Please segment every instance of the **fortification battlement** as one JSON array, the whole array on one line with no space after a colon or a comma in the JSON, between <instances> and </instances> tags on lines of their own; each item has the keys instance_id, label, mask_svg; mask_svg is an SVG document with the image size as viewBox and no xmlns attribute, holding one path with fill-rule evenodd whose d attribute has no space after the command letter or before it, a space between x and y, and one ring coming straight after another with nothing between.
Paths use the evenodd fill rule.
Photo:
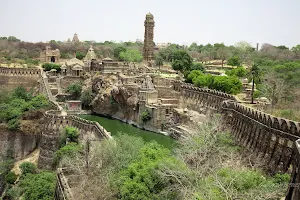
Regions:
<instances>
[{"instance_id":1,"label":"fortification battlement","mask_svg":"<svg viewBox=\"0 0 300 200\"><path fill-rule=\"evenodd\" d=\"M12 76L37 76L41 74L41 69L37 68L12 68L0 67L0 73L1 75Z\"/></svg>"},{"instance_id":2,"label":"fortification battlement","mask_svg":"<svg viewBox=\"0 0 300 200\"><path fill-rule=\"evenodd\" d=\"M243 105L237 102L235 102L231 100L226 100L228 101L223 101L222 106L222 110L225 111L232 111L239 114L243 115L252 120L254 120L268 128L281 131L287 134L283 135L282 136L282 137L286 137L291 139L293 140L300 139L300 122L296 122L291 120L286 119L277 117L271 115L257 110Z\"/></svg>"},{"instance_id":3,"label":"fortification battlement","mask_svg":"<svg viewBox=\"0 0 300 200\"><path fill-rule=\"evenodd\" d=\"M184 83L180 81L176 80L172 82L174 87L175 88L183 93L184 98L206 98L202 95L194 95L200 93L205 94L216 97L220 99L224 99L221 104L215 99L210 99L208 103L212 104L216 104L215 107L219 107L223 110L230 110L241 114L246 116L250 119L254 120L270 128L274 129L296 136L296 138L300 138L300 122L297 122L290 120L277 117L271 115L257 110L243 105L239 103L236 98L232 95L217 91L204 88L195 87L191 84ZM215 103L212 101L216 101ZM203 99L200 100L203 101Z\"/></svg>"},{"instance_id":4,"label":"fortification battlement","mask_svg":"<svg viewBox=\"0 0 300 200\"><path fill-rule=\"evenodd\" d=\"M44 117L50 120L54 124L69 124L81 130L87 131L94 130L96 130L95 131L99 137L110 138L112 138L109 132L106 131L98 122L92 121L87 120L73 115L62 116L60 115L60 111L55 110L52 110L45 112Z\"/></svg>"}]
</instances>

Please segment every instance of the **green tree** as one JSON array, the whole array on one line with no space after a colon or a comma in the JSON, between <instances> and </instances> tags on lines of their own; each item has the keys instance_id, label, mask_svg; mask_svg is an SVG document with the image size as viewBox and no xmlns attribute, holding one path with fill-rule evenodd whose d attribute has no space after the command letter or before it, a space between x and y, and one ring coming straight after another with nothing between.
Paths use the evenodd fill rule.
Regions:
<instances>
[{"instance_id":1,"label":"green tree","mask_svg":"<svg viewBox=\"0 0 300 200\"><path fill-rule=\"evenodd\" d=\"M162 67L163 65L163 61L164 61L162 56L160 56L159 54L155 56L155 62L156 66L158 66L160 70L161 65Z\"/></svg>"},{"instance_id":2,"label":"green tree","mask_svg":"<svg viewBox=\"0 0 300 200\"><path fill-rule=\"evenodd\" d=\"M48 200L53 199L56 183L56 174L51 172L42 172L38 174L33 174L29 173L24 176L20 181L20 187L23 189L24 193L23 195L24 199L29 200L38 200L36 199L43 200Z\"/></svg>"},{"instance_id":3,"label":"green tree","mask_svg":"<svg viewBox=\"0 0 300 200\"><path fill-rule=\"evenodd\" d=\"M234 69L230 70L226 70L225 74L229 76L236 76L240 78L245 77L248 73L248 72L245 68L241 66L242 67L238 67Z\"/></svg>"},{"instance_id":4,"label":"green tree","mask_svg":"<svg viewBox=\"0 0 300 200\"><path fill-rule=\"evenodd\" d=\"M127 49L123 46L116 46L118 47L114 48L113 52L114 58L118 59L119 61L120 59L120 54L121 52L125 52Z\"/></svg>"},{"instance_id":5,"label":"green tree","mask_svg":"<svg viewBox=\"0 0 300 200\"><path fill-rule=\"evenodd\" d=\"M66 89L66 93L67 91L71 96L72 98L76 99L80 98L82 90L82 84L77 82L75 83L73 83L69 85Z\"/></svg>"},{"instance_id":6,"label":"green tree","mask_svg":"<svg viewBox=\"0 0 300 200\"><path fill-rule=\"evenodd\" d=\"M14 42L18 42L21 40L19 39L14 36L10 36L6 39L9 41Z\"/></svg>"},{"instance_id":7,"label":"green tree","mask_svg":"<svg viewBox=\"0 0 300 200\"><path fill-rule=\"evenodd\" d=\"M201 75L203 75L203 72L199 70L192 70L189 74L186 80L187 83L193 83L194 82L193 79L199 77Z\"/></svg>"},{"instance_id":8,"label":"green tree","mask_svg":"<svg viewBox=\"0 0 300 200\"><path fill-rule=\"evenodd\" d=\"M61 66L59 64L51 63L44 63L42 66L42 67L45 71L49 71L52 69L58 70L56 71L59 72L61 71Z\"/></svg>"},{"instance_id":9,"label":"green tree","mask_svg":"<svg viewBox=\"0 0 300 200\"><path fill-rule=\"evenodd\" d=\"M76 58L80 60L81 60L85 57L85 53L78 51L76 53Z\"/></svg>"},{"instance_id":10,"label":"green tree","mask_svg":"<svg viewBox=\"0 0 300 200\"><path fill-rule=\"evenodd\" d=\"M192 65L193 61L190 55L184 50L178 50L174 52L173 51L172 58L172 68L175 70L182 71L180 72L189 71Z\"/></svg>"},{"instance_id":11,"label":"green tree","mask_svg":"<svg viewBox=\"0 0 300 200\"><path fill-rule=\"evenodd\" d=\"M147 110L147 109L143 111L141 115L141 118L143 122L146 122L150 120L151 118L151 116L149 110Z\"/></svg>"},{"instance_id":12,"label":"green tree","mask_svg":"<svg viewBox=\"0 0 300 200\"><path fill-rule=\"evenodd\" d=\"M31 174L37 173L37 168L33 163L29 162L25 162L21 164L20 167L22 174L24 175L28 173L33 173Z\"/></svg>"},{"instance_id":13,"label":"green tree","mask_svg":"<svg viewBox=\"0 0 300 200\"><path fill-rule=\"evenodd\" d=\"M23 86L19 86L15 89L14 90L12 95L15 99L16 98L22 99L26 101L30 99L30 97L27 92L25 88Z\"/></svg>"},{"instance_id":14,"label":"green tree","mask_svg":"<svg viewBox=\"0 0 300 200\"><path fill-rule=\"evenodd\" d=\"M69 138L70 142L73 142L78 143L79 134L79 130L77 128L69 126L66 126L64 130L65 132L66 137Z\"/></svg>"},{"instance_id":15,"label":"green tree","mask_svg":"<svg viewBox=\"0 0 300 200\"><path fill-rule=\"evenodd\" d=\"M121 199L126 200L154 199L158 199L158 193L163 189L165 184L159 176L155 173L154 169L158 167L159 163L164 159L165 159L170 155L170 151L164 148L156 143L150 143L145 145L141 150L137 160L129 165L126 169L120 172L120 180L117 185L119 189Z\"/></svg>"},{"instance_id":16,"label":"green tree","mask_svg":"<svg viewBox=\"0 0 300 200\"><path fill-rule=\"evenodd\" d=\"M229 58L227 64L231 66L241 66L241 61L239 57L240 56L234 55L236 56L231 56L233 57Z\"/></svg>"},{"instance_id":17,"label":"green tree","mask_svg":"<svg viewBox=\"0 0 300 200\"><path fill-rule=\"evenodd\" d=\"M143 58L142 55L140 51L136 49L128 49L125 51L120 52L119 56L121 60L129 62L141 62Z\"/></svg>"},{"instance_id":18,"label":"green tree","mask_svg":"<svg viewBox=\"0 0 300 200\"><path fill-rule=\"evenodd\" d=\"M9 172L5 177L5 181L9 184L14 184L17 179L18 176L13 172Z\"/></svg>"},{"instance_id":19,"label":"green tree","mask_svg":"<svg viewBox=\"0 0 300 200\"><path fill-rule=\"evenodd\" d=\"M91 90L87 90L83 91L80 97L80 100L82 104L83 108L88 108L93 99L93 95Z\"/></svg>"}]
</instances>

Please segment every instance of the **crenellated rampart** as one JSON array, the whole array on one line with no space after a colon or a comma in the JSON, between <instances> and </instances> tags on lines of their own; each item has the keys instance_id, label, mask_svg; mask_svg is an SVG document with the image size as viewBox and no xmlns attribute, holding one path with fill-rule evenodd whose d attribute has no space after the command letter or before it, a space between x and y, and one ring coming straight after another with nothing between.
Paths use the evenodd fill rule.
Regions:
<instances>
[{"instance_id":1,"label":"crenellated rampart","mask_svg":"<svg viewBox=\"0 0 300 200\"><path fill-rule=\"evenodd\" d=\"M19 86L22 86L26 88L26 89L30 89L38 85L38 77L41 73L41 69L35 68L12 68L0 67L0 84L2 88L6 89L11 90Z\"/></svg>"},{"instance_id":2,"label":"crenellated rampart","mask_svg":"<svg viewBox=\"0 0 300 200\"><path fill-rule=\"evenodd\" d=\"M179 81L173 81L173 88L177 91L181 92L181 95L185 102L208 108L222 113L222 120L225 126L231 129L231 132L235 139L241 146L245 147L255 154L265 162L267 169L270 173L286 173L292 166L292 173L291 184L289 185L286 200L296 200L300 199L300 123L285 119L279 118L263 112L250 108L239 103L234 96L213 90L195 87L190 84L183 83Z\"/></svg>"},{"instance_id":3,"label":"crenellated rampart","mask_svg":"<svg viewBox=\"0 0 300 200\"><path fill-rule=\"evenodd\" d=\"M13 76L37 76L41 74L41 69L37 68L14 68L0 67L0 75Z\"/></svg>"},{"instance_id":4,"label":"crenellated rampart","mask_svg":"<svg viewBox=\"0 0 300 200\"><path fill-rule=\"evenodd\" d=\"M90 121L81 118L76 116L61 116L60 113L62 111L55 111L47 111L44 116L44 129L42 133L41 143L40 147L39 166L42 168L51 169L53 165L53 160L55 152L59 147L59 142L60 134L64 127L69 126L77 127L80 132L80 141L95 140L100 140L104 138L111 138L110 133L105 130L98 122Z\"/></svg>"}]
</instances>

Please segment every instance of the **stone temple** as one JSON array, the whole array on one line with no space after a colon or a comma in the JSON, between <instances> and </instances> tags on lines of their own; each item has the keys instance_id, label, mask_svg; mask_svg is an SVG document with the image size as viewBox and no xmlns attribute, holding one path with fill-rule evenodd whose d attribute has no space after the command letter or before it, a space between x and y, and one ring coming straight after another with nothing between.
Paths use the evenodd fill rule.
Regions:
<instances>
[{"instance_id":1,"label":"stone temple","mask_svg":"<svg viewBox=\"0 0 300 200\"><path fill-rule=\"evenodd\" d=\"M152 14L150 13L149 12L146 16L146 18L144 24L145 28L144 39L144 44L143 53L144 61L148 61L148 62L153 60L154 58L154 44L153 40L154 34L153 34L155 22L154 23L154 18Z\"/></svg>"}]
</instances>

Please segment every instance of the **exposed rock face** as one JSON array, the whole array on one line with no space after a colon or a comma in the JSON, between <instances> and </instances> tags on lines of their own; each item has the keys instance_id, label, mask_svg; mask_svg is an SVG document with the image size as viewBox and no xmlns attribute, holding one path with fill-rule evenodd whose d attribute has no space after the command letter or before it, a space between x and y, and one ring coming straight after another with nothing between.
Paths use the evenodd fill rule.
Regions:
<instances>
[{"instance_id":1,"label":"exposed rock face","mask_svg":"<svg viewBox=\"0 0 300 200\"><path fill-rule=\"evenodd\" d=\"M17 160L23 159L25 157L37 148L39 142L40 136L39 134L29 133L28 133L21 131L11 131L4 127L6 126L1 126L0 129L0 158L4 158L8 156L13 158Z\"/></svg>"},{"instance_id":2,"label":"exposed rock face","mask_svg":"<svg viewBox=\"0 0 300 200\"><path fill-rule=\"evenodd\" d=\"M134 87L124 87L115 75L108 76L110 77L100 75L94 78L92 88L97 95L92 103L93 111L94 113L112 117L128 122L135 122L138 110L138 88Z\"/></svg>"}]
</instances>

